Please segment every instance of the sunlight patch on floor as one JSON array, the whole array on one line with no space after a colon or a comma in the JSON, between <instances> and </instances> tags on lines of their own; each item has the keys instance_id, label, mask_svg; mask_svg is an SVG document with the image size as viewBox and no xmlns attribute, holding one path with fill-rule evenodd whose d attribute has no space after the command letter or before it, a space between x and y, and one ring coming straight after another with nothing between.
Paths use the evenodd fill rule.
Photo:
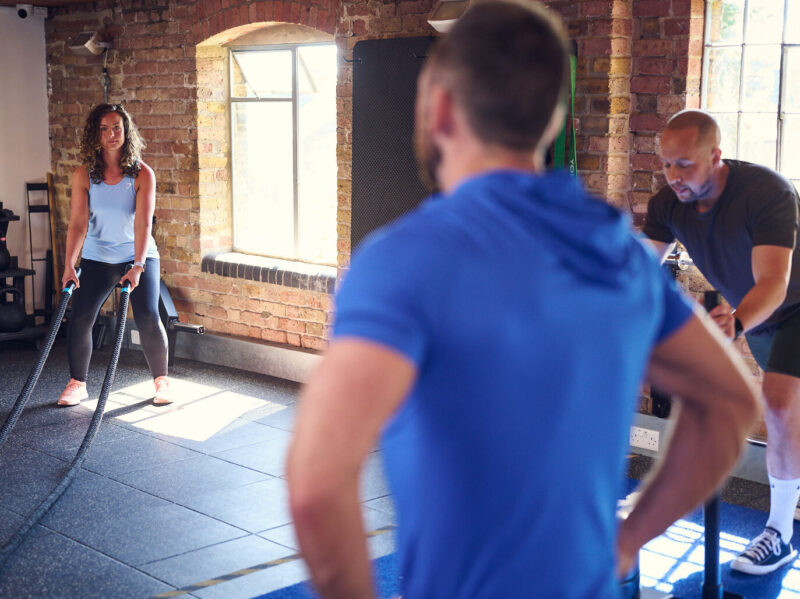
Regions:
<instances>
[{"instance_id":1,"label":"sunlight patch on floor","mask_svg":"<svg viewBox=\"0 0 800 599\"><path fill-rule=\"evenodd\" d=\"M223 390L215 386L178 379L172 379L170 389L174 402L165 406L155 406L151 402L154 393L152 381L148 380L119 389L110 394L104 410L118 420L131 424L143 430L196 441L205 441L224 429L244 414L257 409L261 417L284 410L286 406L244 394ZM94 411L97 405L97 399L82 402L81 407Z\"/></svg>"},{"instance_id":2,"label":"sunlight patch on floor","mask_svg":"<svg viewBox=\"0 0 800 599\"><path fill-rule=\"evenodd\" d=\"M640 578L641 586L651 588L667 593L672 592L676 582L703 571L704 567L704 530L701 525L680 519L661 536L648 543L640 552ZM749 540L723 531L720 535L720 565L730 561L744 549ZM786 598L800 599L800 567L793 565L783 580L783 589L779 597Z\"/></svg>"}]
</instances>

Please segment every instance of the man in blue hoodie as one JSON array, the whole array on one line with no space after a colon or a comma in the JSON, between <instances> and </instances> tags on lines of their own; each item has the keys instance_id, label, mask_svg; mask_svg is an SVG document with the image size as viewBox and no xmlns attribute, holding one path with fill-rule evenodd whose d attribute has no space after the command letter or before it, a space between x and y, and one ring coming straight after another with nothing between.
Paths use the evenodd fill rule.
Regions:
<instances>
[{"instance_id":1,"label":"man in blue hoodie","mask_svg":"<svg viewBox=\"0 0 800 599\"><path fill-rule=\"evenodd\" d=\"M372 235L357 252L337 298L337 319L330 347L302 394L288 465L291 505L299 542L319 593L326 598L368 599L374 596L358 500L359 469L380 435L388 480L396 502L403 594L406 599L539 597L610 599L620 594L614 572L626 571L641 546L704 499L734 464L756 411L758 393L738 359L719 342L723 338L667 282L652 254L631 233L628 217L590 196L566 173L543 173L543 155L563 123L563 91L567 61L566 43L559 23L537 3L476 2L436 46L420 76L416 112L416 140L421 166L442 191L413 212ZM645 374L661 388L684 398L667 457L618 531L614 505L622 492L629 429L639 386Z\"/></svg>"}]
</instances>

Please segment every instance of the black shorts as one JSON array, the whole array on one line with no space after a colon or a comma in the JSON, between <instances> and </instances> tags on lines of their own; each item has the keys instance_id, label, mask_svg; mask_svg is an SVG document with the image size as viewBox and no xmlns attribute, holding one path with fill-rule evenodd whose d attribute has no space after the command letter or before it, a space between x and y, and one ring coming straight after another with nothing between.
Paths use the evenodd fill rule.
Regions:
<instances>
[{"instance_id":1,"label":"black shorts","mask_svg":"<svg viewBox=\"0 0 800 599\"><path fill-rule=\"evenodd\" d=\"M761 332L745 334L751 353L761 368L766 372L772 372L784 374L800 378L800 309L795 314Z\"/></svg>"}]
</instances>

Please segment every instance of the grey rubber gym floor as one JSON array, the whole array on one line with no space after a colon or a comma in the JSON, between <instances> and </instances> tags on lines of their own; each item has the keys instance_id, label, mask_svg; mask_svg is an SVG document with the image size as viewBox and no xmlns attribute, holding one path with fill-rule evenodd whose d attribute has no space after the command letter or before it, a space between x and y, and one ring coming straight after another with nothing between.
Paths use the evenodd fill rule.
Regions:
<instances>
[{"instance_id":1,"label":"grey rubber gym floor","mask_svg":"<svg viewBox=\"0 0 800 599\"><path fill-rule=\"evenodd\" d=\"M267 568L262 564L297 554L287 503L284 460L294 416L297 384L270 377L179 359L171 370L174 405L152 406L153 384L141 352L123 349L102 426L74 483L0 572L0 598L147 598L196 585L185 597L238 599L254 597L308 578L299 558ZM69 378L64 340L59 337L23 415L0 451L0 545L5 543L62 478L86 433L111 353L109 348L94 352L89 378L90 399L73 408L59 408L54 403ZM0 343L0 425L4 422L39 354L32 345ZM382 471L379 450L370 454L360 487L367 531L394 525L394 512ZM372 558L393 552L394 539L391 531L369 539ZM258 565L263 568L203 587L199 584Z\"/></svg>"},{"instance_id":2,"label":"grey rubber gym floor","mask_svg":"<svg viewBox=\"0 0 800 599\"><path fill-rule=\"evenodd\" d=\"M178 359L171 371L176 402L169 406L152 406L152 383L141 352L123 350L102 426L75 482L0 572L0 598L149 598L180 589L193 588L181 597L248 599L307 579L307 572L299 559L287 505L284 460L293 422L298 385L266 376ZM54 403L69 377L64 340L59 337L28 406L0 452L0 545L5 543L61 479L86 433L110 355L110 348L94 353L89 379L90 399L74 408L57 408ZM373 452L368 460L361 487L366 530L391 529L368 540L373 559L393 552L395 514L381 468L380 451ZM6 418L38 355L32 345L0 343L0 425ZM767 486L732 478L723 491L724 501L761 510L769 508ZM630 478L641 478L653 464L651 459L634 455L629 462Z\"/></svg>"}]
</instances>

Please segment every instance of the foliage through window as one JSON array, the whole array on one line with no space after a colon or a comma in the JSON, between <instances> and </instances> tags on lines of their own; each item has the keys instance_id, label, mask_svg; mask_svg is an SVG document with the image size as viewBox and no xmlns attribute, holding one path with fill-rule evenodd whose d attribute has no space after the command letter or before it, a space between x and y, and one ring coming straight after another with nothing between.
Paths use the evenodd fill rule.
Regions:
<instances>
[{"instance_id":1,"label":"foliage through window","mask_svg":"<svg viewBox=\"0 0 800 599\"><path fill-rule=\"evenodd\" d=\"M722 130L722 155L764 165L779 171L800 189L800 0L706 0L706 26L703 71L702 107L717 118Z\"/></svg>"},{"instance_id":2,"label":"foliage through window","mask_svg":"<svg viewBox=\"0 0 800 599\"><path fill-rule=\"evenodd\" d=\"M234 250L246 253L324 264L336 264L336 213L337 209L336 150L336 45L326 43L237 49L230 52L230 106L231 128Z\"/></svg>"}]
</instances>

